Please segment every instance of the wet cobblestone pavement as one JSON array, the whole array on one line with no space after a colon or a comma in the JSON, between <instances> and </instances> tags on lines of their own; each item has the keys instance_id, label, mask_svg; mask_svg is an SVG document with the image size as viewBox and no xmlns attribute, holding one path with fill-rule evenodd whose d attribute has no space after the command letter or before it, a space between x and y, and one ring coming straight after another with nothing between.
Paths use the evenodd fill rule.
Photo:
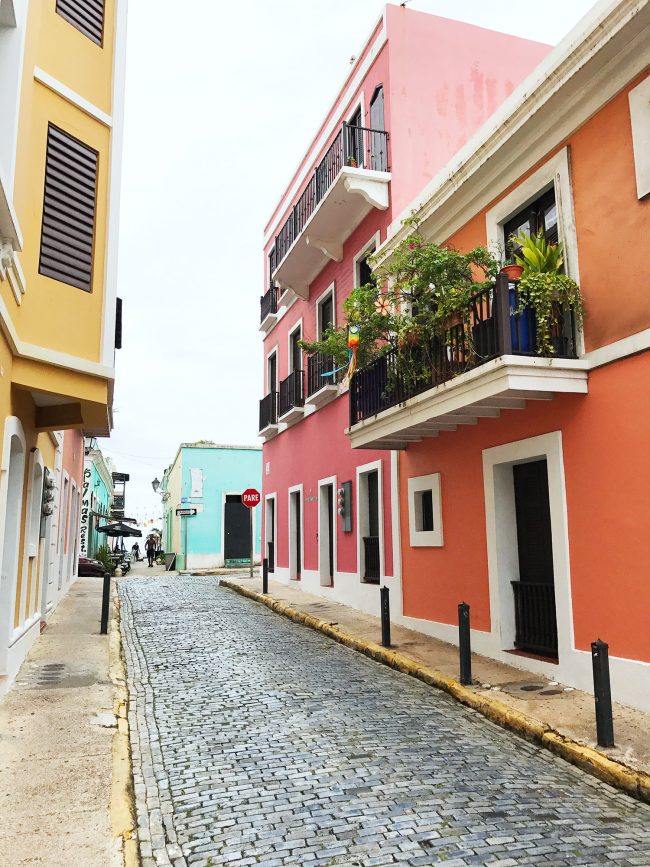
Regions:
<instances>
[{"instance_id":1,"label":"wet cobblestone pavement","mask_svg":"<svg viewBox=\"0 0 650 867\"><path fill-rule=\"evenodd\" d=\"M156 865L311 865L491 865L495 867L582 865L650 865L650 809L498 727L438 691L376 663L221 587L213 577L124 579L120 584L123 638L131 703L129 709L137 814L144 867Z\"/></svg>"}]
</instances>

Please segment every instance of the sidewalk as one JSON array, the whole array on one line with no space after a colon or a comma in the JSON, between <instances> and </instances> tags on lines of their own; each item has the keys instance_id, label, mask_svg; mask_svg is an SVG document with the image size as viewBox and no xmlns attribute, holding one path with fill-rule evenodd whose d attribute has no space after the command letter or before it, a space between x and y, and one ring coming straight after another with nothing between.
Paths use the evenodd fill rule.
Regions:
<instances>
[{"instance_id":1,"label":"sidewalk","mask_svg":"<svg viewBox=\"0 0 650 867\"><path fill-rule=\"evenodd\" d=\"M550 682L540 676L473 654L472 674L476 687L465 688L456 683L459 676L459 648L409 629L391 623L391 650L384 653L366 645L381 645L381 620L351 608L302 591L295 586L269 581L269 593L265 600L277 602L276 611L287 607L322 622L310 624L378 658L404 670L426 667L423 678L432 683L447 681L442 686L462 701L475 707L487 716L548 746L576 763L594 770L594 761L603 756L642 774L650 774L650 715L616 703L613 709L616 746L607 750L596 746L594 695ZM261 595L261 579L221 579L224 585ZM561 743L564 738L587 748L582 762L576 754L580 747ZM650 788L647 777L643 783L644 797L650 800ZM434 675L438 672L442 677L427 677L427 671ZM620 777L629 776L622 767ZM621 785L627 781L607 780ZM619 769L614 767L614 777Z\"/></svg>"},{"instance_id":2,"label":"sidewalk","mask_svg":"<svg viewBox=\"0 0 650 867\"><path fill-rule=\"evenodd\" d=\"M119 656L115 642L116 632L110 638L99 634L102 590L101 578L79 578L59 605L20 670L16 683L0 704L0 866L36 865L118 867L122 862L118 835L129 822L110 806L112 797L122 809L129 807L124 793L113 787L114 750L118 774L128 768L128 755L115 750L118 739L114 702L115 686L111 679Z\"/></svg>"}]
</instances>

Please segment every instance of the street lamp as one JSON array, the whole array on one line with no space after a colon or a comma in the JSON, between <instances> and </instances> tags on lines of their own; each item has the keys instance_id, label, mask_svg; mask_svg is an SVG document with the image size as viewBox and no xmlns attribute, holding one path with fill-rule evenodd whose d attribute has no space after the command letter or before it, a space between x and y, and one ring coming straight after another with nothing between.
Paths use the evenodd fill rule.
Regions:
<instances>
[{"instance_id":1,"label":"street lamp","mask_svg":"<svg viewBox=\"0 0 650 867\"><path fill-rule=\"evenodd\" d=\"M160 482L157 477L152 481L152 487L155 493L156 492L160 486Z\"/></svg>"}]
</instances>

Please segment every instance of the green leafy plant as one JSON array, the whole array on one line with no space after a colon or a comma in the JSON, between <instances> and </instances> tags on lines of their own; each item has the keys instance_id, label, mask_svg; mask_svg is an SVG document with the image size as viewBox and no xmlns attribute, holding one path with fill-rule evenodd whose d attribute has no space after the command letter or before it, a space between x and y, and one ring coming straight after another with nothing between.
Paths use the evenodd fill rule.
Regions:
<instances>
[{"instance_id":1,"label":"green leafy plant","mask_svg":"<svg viewBox=\"0 0 650 867\"><path fill-rule=\"evenodd\" d=\"M390 349L395 350L396 364L390 366L388 388L393 388L398 381L409 389L431 380L432 372L440 361L440 353L435 351L448 337L450 328L465 324L461 356L469 362L472 352L471 341L470 300L479 290L492 284L499 270L499 261L484 247L477 247L464 254L449 246L427 242L419 232L417 221L409 218L404 224L415 231L398 244L390 256L384 262L373 256L368 260L375 270L370 282L353 290L344 303L345 324L340 328L329 327L320 341L303 341L301 345L307 352L331 355L337 366L345 365L348 357L347 340L347 326L354 324L360 327L359 344L357 354L358 366L363 367Z\"/></svg>"},{"instance_id":2,"label":"green leafy plant","mask_svg":"<svg viewBox=\"0 0 650 867\"><path fill-rule=\"evenodd\" d=\"M114 564L111 558L110 551L107 545L101 545L95 553L95 559L101 562L104 566L106 571L112 574L114 570Z\"/></svg>"},{"instance_id":3,"label":"green leafy plant","mask_svg":"<svg viewBox=\"0 0 650 867\"><path fill-rule=\"evenodd\" d=\"M521 312L527 308L534 308L536 321L537 352L544 355L556 353L552 341L553 336L561 333L566 316L572 311L577 328L581 325L583 317L583 303L580 289L576 281L561 272L564 261L563 246L561 242L550 244L545 240L543 230L531 235L521 234L510 239L515 247L514 260L524 268L518 287L518 311Z\"/></svg>"}]
</instances>

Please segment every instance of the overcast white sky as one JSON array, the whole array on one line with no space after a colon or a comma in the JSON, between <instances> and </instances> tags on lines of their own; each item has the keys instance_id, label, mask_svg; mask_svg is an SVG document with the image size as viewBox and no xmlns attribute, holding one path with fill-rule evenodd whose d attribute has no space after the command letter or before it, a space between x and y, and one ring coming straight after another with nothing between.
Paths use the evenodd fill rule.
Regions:
<instances>
[{"instance_id":1,"label":"overcast white sky","mask_svg":"<svg viewBox=\"0 0 650 867\"><path fill-rule=\"evenodd\" d=\"M129 0L126 105L118 294L124 299L124 348L118 352L114 434L100 444L121 471L132 474L127 490L127 515L142 518L159 516L163 510L149 483L171 462L181 441L208 439L224 443L256 444L259 400L262 390L259 297L263 288L262 231L266 221L348 71L350 56L358 52L384 6L377 0L252 0L246 3L217 0ZM592 0L545 0L544 5L498 0L412 0L410 7L555 45L593 5Z\"/></svg>"}]
</instances>

